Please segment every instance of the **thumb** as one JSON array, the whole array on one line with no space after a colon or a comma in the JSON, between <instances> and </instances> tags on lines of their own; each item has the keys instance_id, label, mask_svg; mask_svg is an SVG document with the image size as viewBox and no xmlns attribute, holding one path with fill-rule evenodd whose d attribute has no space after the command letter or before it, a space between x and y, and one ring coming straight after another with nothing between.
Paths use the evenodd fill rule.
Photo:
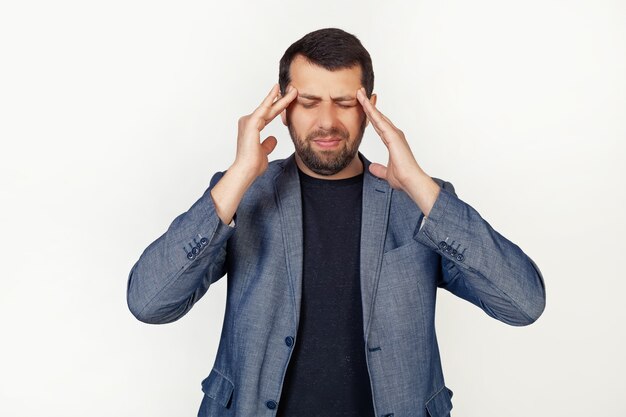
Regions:
<instances>
[{"instance_id":1,"label":"thumb","mask_svg":"<svg viewBox=\"0 0 626 417\"><path fill-rule=\"evenodd\" d=\"M387 179L387 167L381 164L375 163L371 163L369 167L370 172L377 177L385 179Z\"/></svg>"},{"instance_id":2,"label":"thumb","mask_svg":"<svg viewBox=\"0 0 626 417\"><path fill-rule=\"evenodd\" d=\"M273 136L268 136L261 144L261 146L266 154L267 155L269 155L275 148L277 144L277 139Z\"/></svg>"}]
</instances>

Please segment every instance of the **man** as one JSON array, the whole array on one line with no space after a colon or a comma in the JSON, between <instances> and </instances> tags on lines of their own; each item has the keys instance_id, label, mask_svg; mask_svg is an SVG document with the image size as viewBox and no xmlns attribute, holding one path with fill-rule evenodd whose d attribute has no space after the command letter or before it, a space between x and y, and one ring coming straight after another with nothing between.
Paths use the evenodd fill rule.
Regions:
<instances>
[{"instance_id":1,"label":"man","mask_svg":"<svg viewBox=\"0 0 626 417\"><path fill-rule=\"evenodd\" d=\"M536 265L519 247L499 234L469 205L458 198L451 183L427 175L418 164L402 131L375 107L376 95L372 94L374 78L370 56L356 37L337 28L311 32L289 47L280 62L279 85L275 85L256 110L239 119L236 158L227 171L216 173L201 198L173 221L165 233L147 247L129 273L127 306L139 320L149 323L169 323L185 315L215 281L227 274L227 303L220 343L212 371L202 382L203 397L198 416L212 416L384 416L449 417L452 391L445 386L434 327L436 289L442 287L482 308L489 315L510 325L529 325L543 313L545 302L544 278ZM295 153L284 160L268 161L278 139L270 135L261 142L260 131L279 114L295 145ZM358 150L364 130L370 121L390 153L387 165L370 163Z\"/></svg>"}]
</instances>

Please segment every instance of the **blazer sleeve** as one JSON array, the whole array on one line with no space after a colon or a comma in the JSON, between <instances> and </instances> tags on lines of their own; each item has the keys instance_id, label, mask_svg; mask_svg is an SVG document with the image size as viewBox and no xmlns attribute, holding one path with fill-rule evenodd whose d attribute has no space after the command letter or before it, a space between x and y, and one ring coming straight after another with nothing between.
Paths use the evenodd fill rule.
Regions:
<instances>
[{"instance_id":1,"label":"blazer sleeve","mask_svg":"<svg viewBox=\"0 0 626 417\"><path fill-rule=\"evenodd\" d=\"M140 321L153 324L160 324L175 321L187 313L192 307L207 291L210 285L225 275L226 242L235 231L236 227L227 226L218 216L210 192L225 172L217 172L212 178L209 187L200 198L185 212L176 217L165 232L145 249L131 269L127 280L127 304L133 315Z\"/></svg>"},{"instance_id":2,"label":"blazer sleeve","mask_svg":"<svg viewBox=\"0 0 626 417\"><path fill-rule=\"evenodd\" d=\"M543 276L535 262L516 245L497 232L474 208L457 197L453 185L449 182L433 178L440 186L440 192L428 216L420 227L417 227L413 238L440 253L442 273L438 286L446 289L458 296L475 304L490 316L510 325L521 326L530 324L537 320L545 308L545 286Z\"/></svg>"}]
</instances>

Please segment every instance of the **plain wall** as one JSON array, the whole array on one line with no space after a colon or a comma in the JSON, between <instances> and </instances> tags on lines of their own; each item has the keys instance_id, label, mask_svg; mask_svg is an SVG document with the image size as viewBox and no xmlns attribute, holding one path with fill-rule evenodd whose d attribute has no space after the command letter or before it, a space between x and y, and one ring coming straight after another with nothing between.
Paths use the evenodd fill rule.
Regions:
<instances>
[{"instance_id":1,"label":"plain wall","mask_svg":"<svg viewBox=\"0 0 626 417\"><path fill-rule=\"evenodd\" d=\"M214 171L226 169L234 159L238 118L253 111L278 79L278 62L287 47L306 33L324 27L338 27L358 36L373 58L378 108L405 132L419 165L430 175L452 182L459 197L477 210L496 230L518 245L540 266L547 286L547 307L542 317L530 327L515 328L496 321L471 304L441 290L438 297L437 326L446 383L454 392L453 416L478 417L579 416L625 416L626 410L624 281L626 89L626 4L619 1L388 1L230 2L124 0L120 1L3 2L0 8L0 179L2 187L0 305L0 416L31 416L195 416L202 398L200 383L213 366L225 307L226 278L219 280L185 317L169 325L147 325L136 320L126 307L127 275L143 250L203 194ZM280 142L271 159L287 157L294 150L287 130L277 117L261 134L276 136ZM387 163L387 151L370 124L360 148L371 161Z\"/></svg>"}]
</instances>

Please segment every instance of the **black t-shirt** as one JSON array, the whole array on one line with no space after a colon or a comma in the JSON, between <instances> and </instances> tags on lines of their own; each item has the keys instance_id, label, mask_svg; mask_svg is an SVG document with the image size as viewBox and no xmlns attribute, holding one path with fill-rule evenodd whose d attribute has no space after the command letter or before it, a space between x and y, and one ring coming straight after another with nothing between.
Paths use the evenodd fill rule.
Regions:
<instances>
[{"instance_id":1,"label":"black t-shirt","mask_svg":"<svg viewBox=\"0 0 626 417\"><path fill-rule=\"evenodd\" d=\"M296 340L285 379L277 412L277 417L369 417L374 415L370 384L365 355L360 284L360 241L363 174L340 180L328 180L311 177L299 170L302 197L304 250L302 292L300 318Z\"/></svg>"}]
</instances>

